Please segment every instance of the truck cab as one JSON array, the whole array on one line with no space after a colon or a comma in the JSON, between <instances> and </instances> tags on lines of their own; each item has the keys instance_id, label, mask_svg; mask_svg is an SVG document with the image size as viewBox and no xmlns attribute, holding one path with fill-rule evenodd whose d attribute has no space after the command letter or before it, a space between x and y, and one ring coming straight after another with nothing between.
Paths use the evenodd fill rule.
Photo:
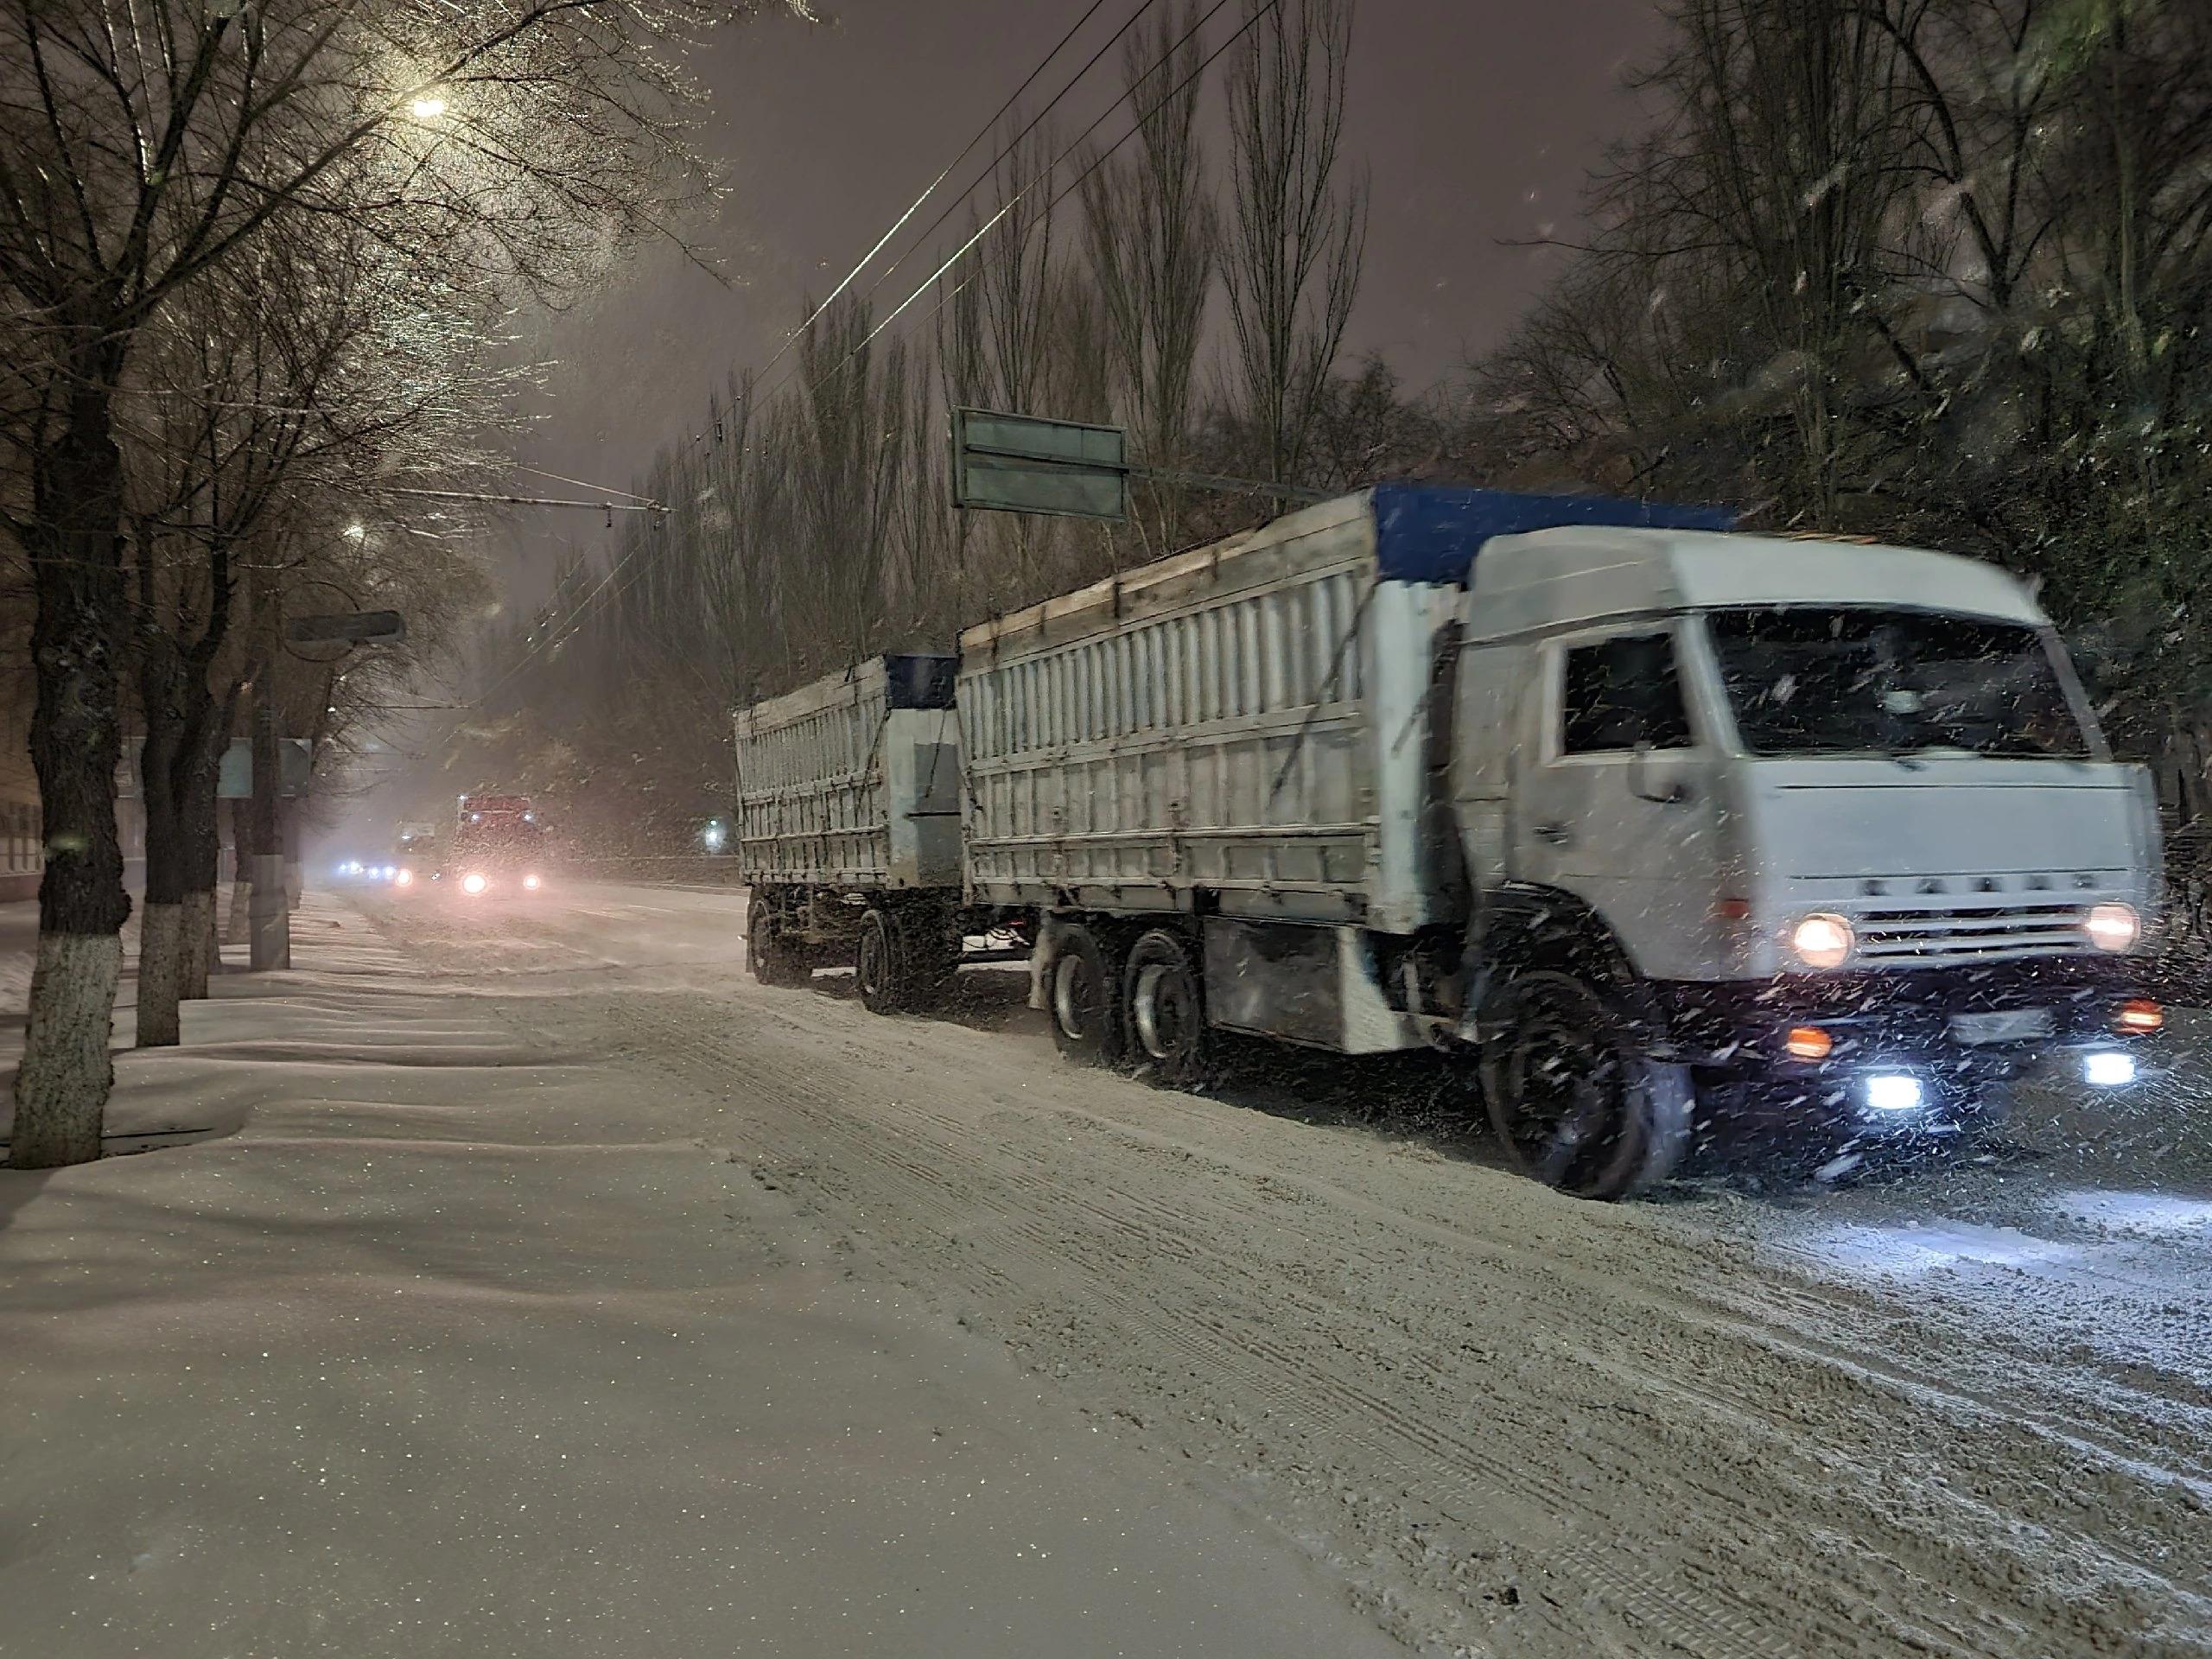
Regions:
<instances>
[{"instance_id":1,"label":"truck cab","mask_svg":"<svg viewBox=\"0 0 2212 1659\"><path fill-rule=\"evenodd\" d=\"M2057 637L2024 584L1992 565L1926 550L1715 531L1579 526L1495 538L1475 562L1461 617L1449 790L1472 896L1473 975L1491 987L1543 976L1580 983L1637 1034L1629 1048L1676 1072L1672 1092L1755 1103L1868 1129L1955 1128L1991 1108L2012 1077L2059 1061L2092 1084L2132 1081L2134 1040L2162 1018L2132 983L2130 957L2151 911L2158 831L2145 779L2112 758ZM1493 1008L1490 1027L1530 1025L1526 994ZM1543 1068L1540 1056L1508 1054L1495 1080Z\"/></svg>"},{"instance_id":2,"label":"truck cab","mask_svg":"<svg viewBox=\"0 0 2212 1659\"><path fill-rule=\"evenodd\" d=\"M450 879L460 892L471 897L537 893L543 887L543 834L539 817L529 797L478 794L459 797L454 827L441 862L440 879Z\"/></svg>"}]
</instances>

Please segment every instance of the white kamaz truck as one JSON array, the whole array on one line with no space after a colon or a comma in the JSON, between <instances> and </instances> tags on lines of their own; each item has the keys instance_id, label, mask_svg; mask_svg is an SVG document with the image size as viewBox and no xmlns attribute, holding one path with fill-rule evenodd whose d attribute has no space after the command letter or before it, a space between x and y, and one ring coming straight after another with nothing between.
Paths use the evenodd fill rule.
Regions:
<instances>
[{"instance_id":1,"label":"white kamaz truck","mask_svg":"<svg viewBox=\"0 0 2212 1659\"><path fill-rule=\"evenodd\" d=\"M1249 1033L1354 1055L1428 1046L1466 1054L1501 1140L1520 1167L1573 1193L1613 1198L1664 1177L1688 1145L1695 1116L1774 1115L1858 1136L1969 1128L2028 1069L2063 1065L2088 1085L2124 1086L2164 1015L2130 976L2159 868L2156 817L2145 779L2110 757L2056 634L2022 583L1992 566L1932 551L1734 533L1720 512L1591 499L1389 486L1293 513L1262 528L968 630L935 746L957 745L959 785L909 766L928 796L874 798L884 818L960 812L960 858L902 887L811 880L767 900L767 919L804 911L846 930L873 1007L909 1006L948 977L967 938L994 930L1031 944L1035 994L1065 1052L1180 1084L1205 1076L1214 1032ZM862 730L812 785L850 791Z\"/></svg>"}]
</instances>

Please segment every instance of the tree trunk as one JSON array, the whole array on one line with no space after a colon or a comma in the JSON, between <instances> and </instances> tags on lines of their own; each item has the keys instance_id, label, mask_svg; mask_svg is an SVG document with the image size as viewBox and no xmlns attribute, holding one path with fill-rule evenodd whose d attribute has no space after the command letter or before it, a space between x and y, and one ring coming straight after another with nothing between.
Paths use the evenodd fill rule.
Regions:
<instances>
[{"instance_id":1,"label":"tree trunk","mask_svg":"<svg viewBox=\"0 0 2212 1659\"><path fill-rule=\"evenodd\" d=\"M208 696L206 716L184 756L180 804L185 866L181 996L188 1001L207 998L210 975L219 958L215 920L220 861L218 790L221 757L231 734L236 693L219 702Z\"/></svg>"},{"instance_id":2,"label":"tree trunk","mask_svg":"<svg viewBox=\"0 0 2212 1659\"><path fill-rule=\"evenodd\" d=\"M187 860L180 801L188 723L183 707L188 664L149 618L138 663L142 713L146 728L139 765L145 821L146 877L138 954L137 1046L175 1046L180 1040L179 1001L182 987L182 906ZM150 563L154 556L151 547L142 547L141 557Z\"/></svg>"},{"instance_id":3,"label":"tree trunk","mask_svg":"<svg viewBox=\"0 0 2212 1659\"><path fill-rule=\"evenodd\" d=\"M127 613L120 557L121 457L113 439L107 391L120 366L120 347L101 347L79 375L66 427L32 458L34 509L30 537L37 601L32 645L36 690L30 746L43 808L48 859L40 892L40 940L25 1046L15 1086L16 1109L9 1160L14 1168L48 1167L96 1159L114 1071L109 1051L114 997L121 965L120 929L129 914L114 808L120 741L118 658Z\"/></svg>"}]
</instances>

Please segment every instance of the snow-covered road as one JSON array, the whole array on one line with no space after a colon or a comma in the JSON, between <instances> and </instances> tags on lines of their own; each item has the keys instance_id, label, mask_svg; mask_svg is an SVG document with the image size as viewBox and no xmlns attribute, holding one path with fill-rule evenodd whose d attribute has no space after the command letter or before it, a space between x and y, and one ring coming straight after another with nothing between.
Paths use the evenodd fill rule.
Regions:
<instances>
[{"instance_id":1,"label":"snow-covered road","mask_svg":"<svg viewBox=\"0 0 2212 1659\"><path fill-rule=\"evenodd\" d=\"M938 1020L874 1020L830 976L799 991L763 991L744 977L737 895L582 886L512 912L431 901L376 906L391 930L441 968L496 982L525 1025L693 1110L700 1132L830 1238L863 1281L890 1281L958 1325L999 1338L1060 1397L1170 1470L1204 1464L1341 1576L1360 1610L1420 1649L1506 1656L2212 1653L2212 1103L2190 1062L2132 1101L2037 1096L2005 1159L1772 1197L1723 1179L1634 1206L1579 1205L1497 1171L1478 1141L1402 1110L1418 1077L1305 1062L1249 1076L1220 1099L1179 1096L1063 1066L1012 973L972 973L961 1006Z\"/></svg>"},{"instance_id":2,"label":"snow-covered road","mask_svg":"<svg viewBox=\"0 0 2212 1659\"><path fill-rule=\"evenodd\" d=\"M1420 1651L1530 1659L1645 1655L2212 1655L2212 1103L2188 1065L2130 1103L2038 1097L2012 1156L1805 1194L1715 1179L1630 1206L1577 1205L1496 1169L1480 1140L1416 1115L1420 1072L1297 1062L1249 1072L1215 1099L1065 1068L1012 971L974 971L943 1018L876 1020L830 975L800 990L761 990L744 975L740 895L567 883L524 907L469 905L443 893L361 899L383 940L346 938L289 1035L208 1043L254 1005L196 1010L184 1052L124 1065L125 1096L162 1076L179 1100L229 1102L237 1139L55 1177L0 1238L0 1370L42 1428L95 1438L151 1398L192 1343L227 1343L199 1402L207 1413L328 1412L276 1493L303 1560L345 1560L348 1532L314 1506L313 1465L378 1411L424 1456L479 1459L425 1485L454 1573L514 1605L331 1630L332 1651L730 1651L684 1638L729 1632L728 1564L732 1483L753 1479L772 1525L806 1541L804 1561L753 1563L780 1618L760 1651L1351 1652L1387 1635ZM323 1400L313 1382L240 1384L247 1310L194 1300L194 1264L210 1250L276 1257L327 1232L365 1252L360 1283L316 1281L321 1341L419 1278L441 1300L407 1351L346 1357L393 1386ZM175 1515L155 1544L120 1538L73 1613L35 1626L48 1651L121 1652L251 1595L251 1571L207 1579L208 1545ZM963 1554L961 1517L931 1516L926 1457L835 1490L790 1472L791 1449L860 1409L891 1433L938 1412L994 1482L1030 1483ZM0 1464L0 1593L17 1610L63 1594L54 1529L92 1536L144 1452L124 1429L83 1492L36 1452ZM714 1377L762 1319L810 1360L782 1385L828 1401L782 1427L766 1473L719 1442ZM301 1105L278 1109L238 1066L383 1033L421 1051L415 1066L310 1077ZM908 1564L950 1577L915 1623L849 1600L836 1546L896 1537ZM1147 1555L1118 1526L1095 1573L1000 1559L1012 1526L1080 1554L1090 1513L1135 1514L1148 1492L1162 1507ZM1046 1625L1053 1608L1097 1607L1105 1565L1144 1576L1154 1617ZM512 1421L556 1440L589 1421L582 1471L514 1472ZM839 1372L821 1316L846 1321L850 1365L931 1390L897 1413ZM130 1622L130 1609L189 1560L202 1573L165 1623ZM579 1622L563 1562L619 1599L620 1619ZM454 1224L437 1237L378 1228L391 1192ZM271 1212L281 1192L319 1193L330 1223ZM400 1547L355 1502L356 1556ZM792 1645L811 1572L816 1607L848 1610ZM99 1286L149 1250L146 1290ZM582 1347L543 1336L568 1310L585 1319ZM391 1586L358 1567L335 1580L354 1598ZM522 1522L500 1497L575 1510ZM52 1645L108 1618L114 1640ZM172 1652L307 1650L202 1642ZM520 1612L565 1607L559 1630Z\"/></svg>"}]
</instances>

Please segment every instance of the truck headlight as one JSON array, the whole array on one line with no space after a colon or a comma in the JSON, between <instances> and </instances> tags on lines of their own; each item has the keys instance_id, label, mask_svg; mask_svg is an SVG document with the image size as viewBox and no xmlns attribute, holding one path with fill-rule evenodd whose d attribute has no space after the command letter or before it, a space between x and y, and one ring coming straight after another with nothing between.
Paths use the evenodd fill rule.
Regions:
<instances>
[{"instance_id":1,"label":"truck headlight","mask_svg":"<svg viewBox=\"0 0 2212 1659\"><path fill-rule=\"evenodd\" d=\"M1816 912L1799 919L1789 934L1790 950L1806 965L1815 969L1830 969L1840 967L1849 958L1855 943L1854 928L1847 918L1833 912Z\"/></svg>"},{"instance_id":2,"label":"truck headlight","mask_svg":"<svg viewBox=\"0 0 2212 1659\"><path fill-rule=\"evenodd\" d=\"M2126 951L2134 944L2140 932L2139 920L2134 907L2126 903L2113 902L2096 905L2089 910L2083 924L2091 944L2100 950L2115 953Z\"/></svg>"}]
</instances>

